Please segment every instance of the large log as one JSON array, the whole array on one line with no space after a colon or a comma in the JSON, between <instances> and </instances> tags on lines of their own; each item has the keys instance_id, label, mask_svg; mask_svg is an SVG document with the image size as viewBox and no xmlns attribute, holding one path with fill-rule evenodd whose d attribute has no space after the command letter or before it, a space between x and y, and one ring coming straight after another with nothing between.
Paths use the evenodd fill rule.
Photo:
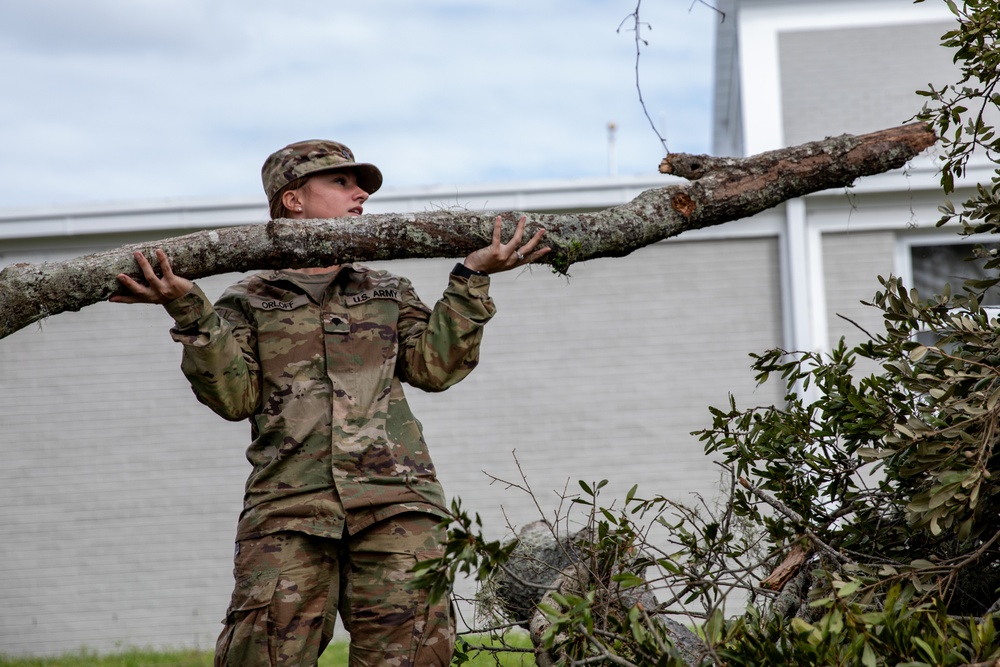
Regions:
<instances>
[{"instance_id":1,"label":"large log","mask_svg":"<svg viewBox=\"0 0 1000 667\"><path fill-rule=\"evenodd\" d=\"M442 211L428 213L367 215L360 218L304 221L274 220L264 224L205 231L152 243L127 246L59 263L15 264L0 271L0 339L42 318L102 301L119 290L119 272L141 279L132 254L142 250L155 265L154 248L164 248L177 274L192 279L223 273L254 270L324 266L345 262L437 257L461 257L490 243L496 212ZM849 186L858 178L898 168L937 141L932 129L924 124L911 124L861 136L845 135L739 159L675 154L665 157L659 171L685 177L689 182L646 191L627 204L596 213L555 215L502 212L508 239L519 216L526 215L528 235L543 226L547 231L546 242L554 250L542 260L564 273L573 263L600 257L618 257L683 232L748 217L795 197L823 190Z\"/></svg>"},{"instance_id":2,"label":"large log","mask_svg":"<svg viewBox=\"0 0 1000 667\"><path fill-rule=\"evenodd\" d=\"M509 560L494 576L489 590L509 621L528 629L533 644L537 664L543 667L559 664L564 657L558 645L549 650L543 646L543 636L552 623L538 605L559 608L553 593L583 596L591 586L601 590L603 598L599 607L607 605L623 618L629 609L638 606L648 614L650 619L669 640L687 665L699 665L707 654L705 643L687 627L671 617L669 613L658 611L658 601L652 588L646 584L624 588L607 581L597 581L589 561L594 550L593 535L584 530L570 535L560 535L547 523L539 521L524 526L518 533L518 542Z\"/></svg>"}]
</instances>

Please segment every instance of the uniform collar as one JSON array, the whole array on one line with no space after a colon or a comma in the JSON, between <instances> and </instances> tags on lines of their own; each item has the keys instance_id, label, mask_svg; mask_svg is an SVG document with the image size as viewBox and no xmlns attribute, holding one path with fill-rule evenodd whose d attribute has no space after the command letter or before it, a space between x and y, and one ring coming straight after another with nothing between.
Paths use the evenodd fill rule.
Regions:
<instances>
[{"instance_id":1,"label":"uniform collar","mask_svg":"<svg viewBox=\"0 0 1000 667\"><path fill-rule=\"evenodd\" d=\"M261 280L271 283L286 282L295 282L293 277L286 268L281 270L271 270L260 272L258 275ZM336 274L335 279L341 275L348 272L355 273L360 273L368 269L358 264L351 263L341 265Z\"/></svg>"}]
</instances>

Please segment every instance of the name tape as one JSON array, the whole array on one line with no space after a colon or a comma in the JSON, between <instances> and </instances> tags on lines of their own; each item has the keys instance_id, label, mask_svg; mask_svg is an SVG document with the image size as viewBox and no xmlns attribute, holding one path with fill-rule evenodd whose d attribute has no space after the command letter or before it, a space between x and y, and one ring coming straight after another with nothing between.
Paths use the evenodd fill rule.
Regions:
<instances>
[{"instance_id":1,"label":"name tape","mask_svg":"<svg viewBox=\"0 0 1000 667\"><path fill-rule=\"evenodd\" d=\"M357 305L373 299L387 299L400 301L399 290L395 289L382 288L380 289L374 289L367 292L357 294L348 298L348 305Z\"/></svg>"}]
</instances>

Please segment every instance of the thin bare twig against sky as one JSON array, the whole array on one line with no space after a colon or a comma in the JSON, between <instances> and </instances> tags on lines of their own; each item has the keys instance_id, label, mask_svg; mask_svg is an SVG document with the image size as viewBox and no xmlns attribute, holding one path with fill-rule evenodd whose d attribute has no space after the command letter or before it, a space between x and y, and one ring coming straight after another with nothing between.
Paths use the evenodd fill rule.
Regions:
<instances>
[{"instance_id":1,"label":"thin bare twig against sky","mask_svg":"<svg viewBox=\"0 0 1000 667\"><path fill-rule=\"evenodd\" d=\"M641 31L643 27L651 31L652 25L641 20L640 15L642 0L637 0L635 10L623 19L616 31L620 33L625 25L631 22L632 26L630 30L634 33L634 38L636 50L634 70L635 74L635 84L640 105L646 118L664 149L665 155L670 153L665 139L650 116L645 102L643 98L640 77L640 63L642 47L650 45L648 41L641 36ZM689 13L696 5L700 4L718 13L720 17L720 22L725 20L725 13L704 0L693 0L689 8Z\"/></svg>"}]
</instances>

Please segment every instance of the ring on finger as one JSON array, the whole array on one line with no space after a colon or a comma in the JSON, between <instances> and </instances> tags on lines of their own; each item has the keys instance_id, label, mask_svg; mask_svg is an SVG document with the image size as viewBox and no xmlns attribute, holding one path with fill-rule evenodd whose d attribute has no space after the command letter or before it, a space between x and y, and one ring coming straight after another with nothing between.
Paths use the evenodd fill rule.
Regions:
<instances>
[{"instance_id":1,"label":"ring on finger","mask_svg":"<svg viewBox=\"0 0 1000 667\"><path fill-rule=\"evenodd\" d=\"M524 259L524 255L519 251L516 250L515 253L516 256L519 261Z\"/></svg>"}]
</instances>

